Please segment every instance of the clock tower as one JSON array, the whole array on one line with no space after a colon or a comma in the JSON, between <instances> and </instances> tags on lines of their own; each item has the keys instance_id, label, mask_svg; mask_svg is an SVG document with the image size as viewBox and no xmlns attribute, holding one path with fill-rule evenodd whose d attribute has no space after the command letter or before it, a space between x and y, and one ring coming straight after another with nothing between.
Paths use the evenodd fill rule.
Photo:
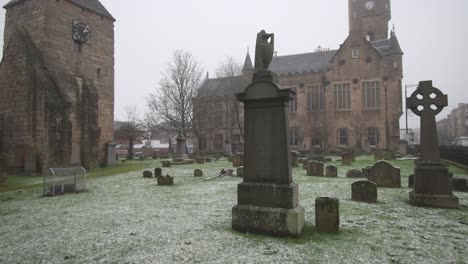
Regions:
<instances>
[{"instance_id":1,"label":"clock tower","mask_svg":"<svg viewBox=\"0 0 468 264\"><path fill-rule=\"evenodd\" d=\"M0 155L6 156L9 168L27 174L44 172L50 167L61 167L79 164L89 169L109 163L108 147L113 138L114 94L114 18L98 0L10 0L6 5L3 57L0 66L0 143Z\"/></svg>"},{"instance_id":2,"label":"clock tower","mask_svg":"<svg viewBox=\"0 0 468 264\"><path fill-rule=\"evenodd\" d=\"M372 40L388 39L388 23L391 18L391 9L390 0L349 0L349 27L350 33L359 33L364 37L368 37Z\"/></svg>"}]
</instances>

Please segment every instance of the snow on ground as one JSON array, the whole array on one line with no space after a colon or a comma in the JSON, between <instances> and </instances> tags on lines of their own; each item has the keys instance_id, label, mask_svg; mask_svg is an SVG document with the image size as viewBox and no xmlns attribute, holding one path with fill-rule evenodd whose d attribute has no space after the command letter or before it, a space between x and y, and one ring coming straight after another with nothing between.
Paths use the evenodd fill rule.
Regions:
<instances>
[{"instance_id":1,"label":"snow on ground","mask_svg":"<svg viewBox=\"0 0 468 264\"><path fill-rule=\"evenodd\" d=\"M357 179L344 179L345 168L340 167L340 178L334 179L305 176L305 170L294 168L294 181L300 184L300 203L306 209L306 224L303 236L298 239L273 237L241 233L231 230L231 209L237 202L236 186L242 179L230 177L207 180L223 167L228 168L228 162L215 162L202 165L186 165L169 168L163 168L163 172L175 177L175 186L157 186L156 180L142 178L142 171L89 180L87 193L43 198L41 188L0 194L0 263L367 263L468 263L468 193L456 193L464 207L458 210L433 209L414 207L408 204L408 189L379 189L379 203L372 205L350 201L350 184ZM319 196L334 196L340 198L341 230L339 234L323 234L314 232L314 199ZM410 169L410 162L401 162L404 187L407 183L407 173ZM193 178L193 169L200 167L205 171L205 178Z\"/></svg>"}]
</instances>

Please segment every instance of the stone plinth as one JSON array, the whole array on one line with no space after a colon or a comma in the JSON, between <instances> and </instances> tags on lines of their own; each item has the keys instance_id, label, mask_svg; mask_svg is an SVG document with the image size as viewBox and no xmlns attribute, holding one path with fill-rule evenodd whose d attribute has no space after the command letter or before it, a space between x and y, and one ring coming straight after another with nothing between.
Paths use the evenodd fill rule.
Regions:
<instances>
[{"instance_id":1,"label":"stone plinth","mask_svg":"<svg viewBox=\"0 0 468 264\"><path fill-rule=\"evenodd\" d=\"M176 139L176 150L174 155L173 158L174 161L179 161L187 159L189 159L187 152L186 142L186 138L184 138L180 133Z\"/></svg>"},{"instance_id":2,"label":"stone plinth","mask_svg":"<svg viewBox=\"0 0 468 264\"><path fill-rule=\"evenodd\" d=\"M339 232L339 225L340 221L339 214L339 201L337 198L325 197L318 197L315 201L315 217L316 221L315 224L317 231L322 232Z\"/></svg>"},{"instance_id":3,"label":"stone plinth","mask_svg":"<svg viewBox=\"0 0 468 264\"><path fill-rule=\"evenodd\" d=\"M351 185L352 193L352 200L355 201L371 203L376 203L377 201L377 185L374 183L370 181L364 180L355 182Z\"/></svg>"},{"instance_id":4,"label":"stone plinth","mask_svg":"<svg viewBox=\"0 0 468 264\"><path fill-rule=\"evenodd\" d=\"M281 236L301 236L304 225L304 209L298 202L298 186L292 182L291 161L291 153L288 135L288 109L289 101L295 98L295 93L290 89L280 89L278 85L273 82L273 75L268 69L268 65L272 58L273 52L273 36L262 31L257 36L256 67L252 84L247 87L243 93L236 94L238 100L244 104L244 175L243 182L238 185L238 204L232 208L232 228L239 231Z\"/></svg>"}]
</instances>

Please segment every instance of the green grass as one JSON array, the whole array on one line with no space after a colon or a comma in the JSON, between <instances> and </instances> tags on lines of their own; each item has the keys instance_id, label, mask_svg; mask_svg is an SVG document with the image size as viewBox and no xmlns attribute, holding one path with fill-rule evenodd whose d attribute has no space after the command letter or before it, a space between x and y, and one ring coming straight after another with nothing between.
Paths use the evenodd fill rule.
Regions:
<instances>
[{"instance_id":1,"label":"green grass","mask_svg":"<svg viewBox=\"0 0 468 264\"><path fill-rule=\"evenodd\" d=\"M373 164L373 160L368 157L360 157L350 166L341 167L338 161L331 162L338 165L339 178L310 177L300 168L293 168L293 179L299 186L299 202L305 209L306 215L304 233L299 239L279 238L238 232L231 229L231 209L237 202L237 185L242 180L236 177L212 178L223 168L231 168L230 163L223 161L163 168L163 173L174 176L175 186L157 186L156 180L142 178L142 170L159 166L158 161L149 161L144 168L107 177L110 169L97 170L87 183L87 192L42 199L40 188L0 193L0 263L468 263L466 251L468 244L468 215L468 193L455 192L463 206L458 210L450 210L415 207L408 204L407 180L414 167L413 161L390 161L401 169L402 188L378 188L378 204L359 203L351 201L351 183L357 180L344 177L347 170ZM315 229L315 198L320 196L332 196L340 199L340 232L336 234L319 233ZM192 171L197 168L203 169L205 177L195 178ZM123 168L111 168L118 171Z\"/></svg>"},{"instance_id":2,"label":"green grass","mask_svg":"<svg viewBox=\"0 0 468 264\"><path fill-rule=\"evenodd\" d=\"M87 178L90 179L99 177L110 176L133 171L140 170L147 167L151 165L155 165L159 164L159 161L153 160L138 161L134 160L135 161L127 161L124 163L120 163L113 167L105 168L97 168L87 171ZM35 176L13 175L8 175L6 180L0 187L0 192L13 191L15 190L26 189L41 187L43 183L43 176Z\"/></svg>"}]
</instances>

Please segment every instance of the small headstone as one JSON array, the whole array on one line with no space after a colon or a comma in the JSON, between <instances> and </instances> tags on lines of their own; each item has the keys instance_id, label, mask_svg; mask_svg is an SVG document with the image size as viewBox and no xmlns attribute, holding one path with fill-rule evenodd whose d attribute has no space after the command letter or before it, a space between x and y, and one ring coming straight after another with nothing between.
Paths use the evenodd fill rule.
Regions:
<instances>
[{"instance_id":1,"label":"small headstone","mask_svg":"<svg viewBox=\"0 0 468 264\"><path fill-rule=\"evenodd\" d=\"M232 158L233 167L237 167L245 165L243 164L244 154L242 153L236 153Z\"/></svg>"},{"instance_id":2,"label":"small headstone","mask_svg":"<svg viewBox=\"0 0 468 264\"><path fill-rule=\"evenodd\" d=\"M325 157L324 160L326 162L332 162L332 158L330 157Z\"/></svg>"},{"instance_id":3,"label":"small headstone","mask_svg":"<svg viewBox=\"0 0 468 264\"><path fill-rule=\"evenodd\" d=\"M462 178L454 178L452 179L453 185L453 190L455 191L464 192L468 192L468 179Z\"/></svg>"},{"instance_id":4,"label":"small headstone","mask_svg":"<svg viewBox=\"0 0 468 264\"><path fill-rule=\"evenodd\" d=\"M234 170L230 169L227 169L226 172L226 176L233 176L233 174Z\"/></svg>"},{"instance_id":5,"label":"small headstone","mask_svg":"<svg viewBox=\"0 0 468 264\"><path fill-rule=\"evenodd\" d=\"M304 159L303 164L303 168L304 170L308 170L309 161L312 161L309 159Z\"/></svg>"},{"instance_id":6,"label":"small headstone","mask_svg":"<svg viewBox=\"0 0 468 264\"><path fill-rule=\"evenodd\" d=\"M158 152L152 152L152 159L158 159Z\"/></svg>"},{"instance_id":7,"label":"small headstone","mask_svg":"<svg viewBox=\"0 0 468 264\"><path fill-rule=\"evenodd\" d=\"M162 162L162 167L171 167L172 163L171 161L162 161L161 164Z\"/></svg>"},{"instance_id":8,"label":"small headstone","mask_svg":"<svg viewBox=\"0 0 468 264\"><path fill-rule=\"evenodd\" d=\"M241 166L237 168L237 177L239 177L243 178L244 174L244 168L245 167Z\"/></svg>"},{"instance_id":9,"label":"small headstone","mask_svg":"<svg viewBox=\"0 0 468 264\"><path fill-rule=\"evenodd\" d=\"M327 165L325 169L325 176L328 177L337 177L338 175L338 170L336 166L332 164L328 165Z\"/></svg>"},{"instance_id":10,"label":"small headstone","mask_svg":"<svg viewBox=\"0 0 468 264\"><path fill-rule=\"evenodd\" d=\"M339 215L339 201L337 198L325 197L319 197L315 199L315 217L316 221L315 225L318 232L339 232L339 224L340 220Z\"/></svg>"},{"instance_id":11,"label":"small headstone","mask_svg":"<svg viewBox=\"0 0 468 264\"><path fill-rule=\"evenodd\" d=\"M204 164L205 163L205 159L201 158L197 158L196 161L197 164Z\"/></svg>"},{"instance_id":12,"label":"small headstone","mask_svg":"<svg viewBox=\"0 0 468 264\"><path fill-rule=\"evenodd\" d=\"M296 151L291 151L291 157L292 167L297 167L299 166L299 162L298 160L300 153Z\"/></svg>"},{"instance_id":13,"label":"small headstone","mask_svg":"<svg viewBox=\"0 0 468 264\"><path fill-rule=\"evenodd\" d=\"M159 168L155 168L154 172L154 176L157 177L162 176L162 169L158 167Z\"/></svg>"},{"instance_id":14,"label":"small headstone","mask_svg":"<svg viewBox=\"0 0 468 264\"><path fill-rule=\"evenodd\" d=\"M361 170L355 169L351 169L347 171L346 176L348 178L362 178L363 176L363 174Z\"/></svg>"},{"instance_id":15,"label":"small headstone","mask_svg":"<svg viewBox=\"0 0 468 264\"><path fill-rule=\"evenodd\" d=\"M371 166L367 166L363 168L362 169L362 174L364 178L369 178Z\"/></svg>"},{"instance_id":16,"label":"small headstone","mask_svg":"<svg viewBox=\"0 0 468 264\"><path fill-rule=\"evenodd\" d=\"M203 171L200 169L195 169L194 172L194 177L203 177Z\"/></svg>"},{"instance_id":17,"label":"small headstone","mask_svg":"<svg viewBox=\"0 0 468 264\"><path fill-rule=\"evenodd\" d=\"M143 177L146 178L152 178L153 177L153 173L151 171L145 170L147 171L143 171Z\"/></svg>"},{"instance_id":18,"label":"small headstone","mask_svg":"<svg viewBox=\"0 0 468 264\"><path fill-rule=\"evenodd\" d=\"M205 158L205 162L212 162L212 159L210 158Z\"/></svg>"},{"instance_id":19,"label":"small headstone","mask_svg":"<svg viewBox=\"0 0 468 264\"><path fill-rule=\"evenodd\" d=\"M308 164L307 175L310 176L321 176L321 178L324 174L324 164L323 162L315 161L308 161L309 165Z\"/></svg>"},{"instance_id":20,"label":"small headstone","mask_svg":"<svg viewBox=\"0 0 468 264\"><path fill-rule=\"evenodd\" d=\"M161 176L157 177L157 184L160 186L168 186L173 185L174 181L173 182L173 177L172 177L168 175L164 176Z\"/></svg>"},{"instance_id":21,"label":"small headstone","mask_svg":"<svg viewBox=\"0 0 468 264\"><path fill-rule=\"evenodd\" d=\"M377 201L377 185L374 183L370 181L364 180L355 182L351 185L352 193L352 200L355 201L371 203L376 203Z\"/></svg>"},{"instance_id":22,"label":"small headstone","mask_svg":"<svg viewBox=\"0 0 468 264\"><path fill-rule=\"evenodd\" d=\"M371 167L370 172L368 179L369 180L377 184L378 187L401 188L401 182L400 169L394 166L386 161L382 160L377 162Z\"/></svg>"},{"instance_id":23,"label":"small headstone","mask_svg":"<svg viewBox=\"0 0 468 264\"><path fill-rule=\"evenodd\" d=\"M352 157L350 153L348 152L343 152L341 156L342 158L341 157L342 166L347 166L351 165L352 159Z\"/></svg>"},{"instance_id":24,"label":"small headstone","mask_svg":"<svg viewBox=\"0 0 468 264\"><path fill-rule=\"evenodd\" d=\"M414 174L411 174L408 178L408 188L414 188Z\"/></svg>"}]
</instances>

